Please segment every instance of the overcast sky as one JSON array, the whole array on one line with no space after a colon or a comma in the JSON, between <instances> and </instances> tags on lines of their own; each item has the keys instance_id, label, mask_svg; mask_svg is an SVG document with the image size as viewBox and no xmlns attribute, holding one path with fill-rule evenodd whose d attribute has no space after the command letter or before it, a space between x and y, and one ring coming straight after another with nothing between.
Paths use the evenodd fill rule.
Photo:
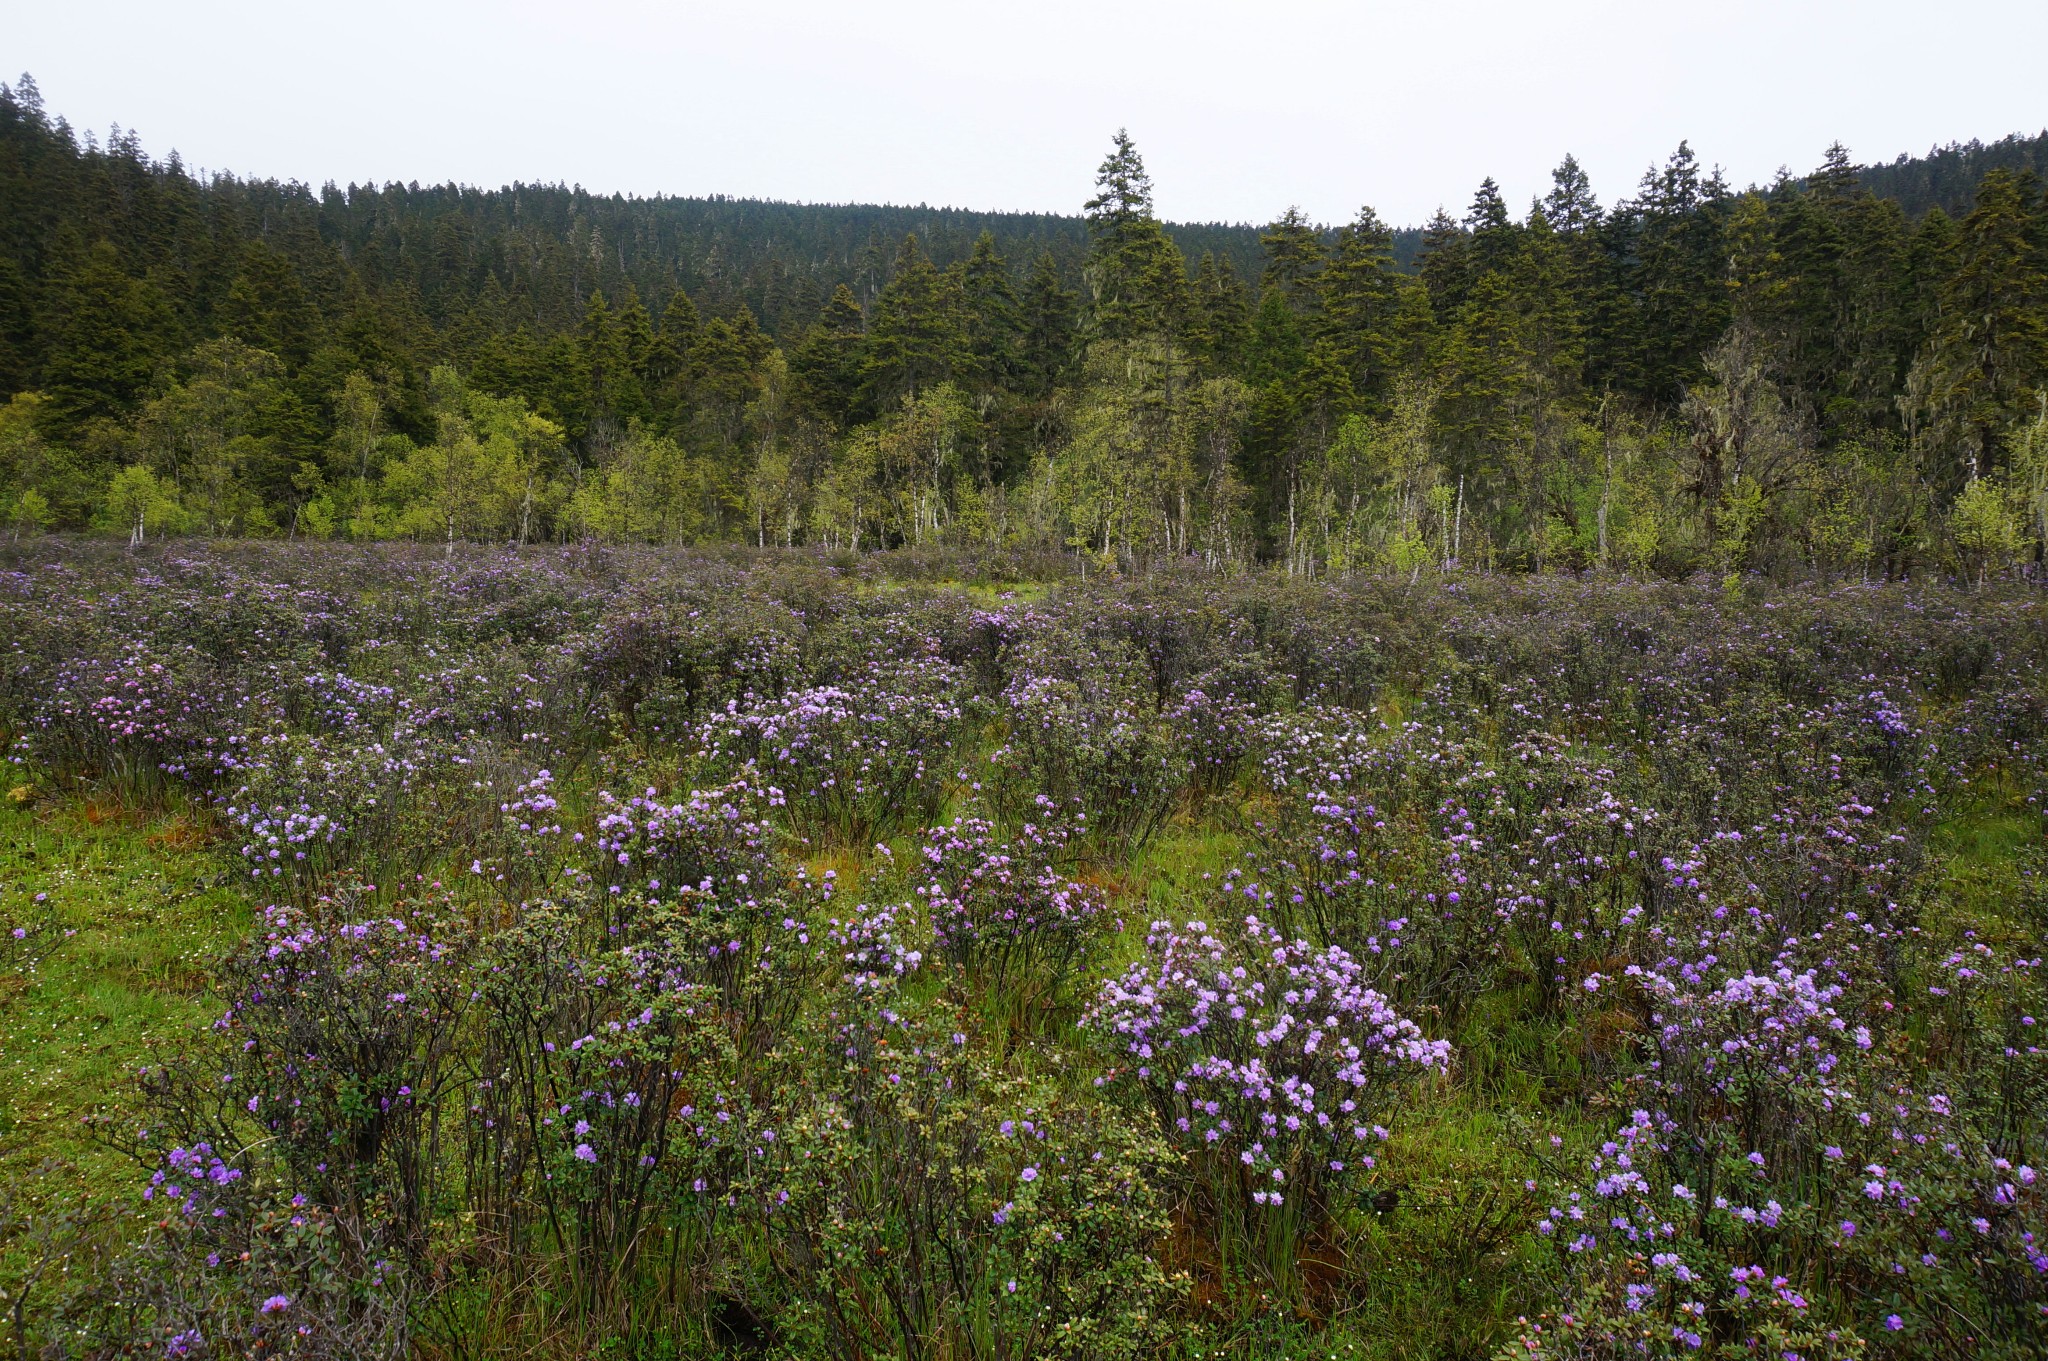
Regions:
<instances>
[{"instance_id":1,"label":"overcast sky","mask_svg":"<svg viewBox=\"0 0 2048 1361\"><path fill-rule=\"evenodd\" d=\"M1131 129L1168 219L1266 221L1294 203L1321 221L1343 220L1369 202L1393 223L1420 223L1440 202L1459 214L1489 173L1519 211L1567 151L1589 168L1603 204L1624 195L1683 138L1739 185L1810 168L1837 138L1862 162L2048 125L2048 4L2041 0L1722 0L1714 5L1580 0L1218 4L1205 0L1017 0L1000 6L812 0L744 4L586 0L492 2L101 0L20 7L0 28L0 71L33 73L51 111L100 133L119 122L159 156L176 148L191 166L311 181L575 182L592 190L1077 211L1115 128Z\"/></svg>"}]
</instances>

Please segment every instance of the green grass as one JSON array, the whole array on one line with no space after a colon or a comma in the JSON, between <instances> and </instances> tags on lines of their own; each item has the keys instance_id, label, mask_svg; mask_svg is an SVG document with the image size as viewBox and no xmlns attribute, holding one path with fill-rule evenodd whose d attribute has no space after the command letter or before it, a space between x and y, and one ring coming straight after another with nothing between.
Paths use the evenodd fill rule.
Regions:
<instances>
[{"instance_id":1,"label":"green grass","mask_svg":"<svg viewBox=\"0 0 2048 1361\"><path fill-rule=\"evenodd\" d=\"M0 797L0 927L10 930L46 911L68 935L32 968L0 971L0 1182L38 1194L35 1182L87 1181L103 1195L111 1186L97 1171L121 1176L118 1157L89 1138L82 1119L94 1111L122 1112L133 1090L133 1074L157 1043L173 1043L213 1015L206 999L209 960L250 927L251 911L218 858L203 847L208 839L205 822L189 808L137 810L85 797L22 800ZM52 1161L70 1175L50 1177Z\"/></svg>"},{"instance_id":2,"label":"green grass","mask_svg":"<svg viewBox=\"0 0 2048 1361\"><path fill-rule=\"evenodd\" d=\"M1956 800L1933 829L1929 850L1943 862L1937 901L1941 918L1928 924L1947 933L1973 928L2000 947L2023 952L2038 945L2041 933L2048 928L2048 837L2048 818L2039 807L2028 804L2017 783L1994 775L1972 785L1972 798Z\"/></svg>"}]
</instances>

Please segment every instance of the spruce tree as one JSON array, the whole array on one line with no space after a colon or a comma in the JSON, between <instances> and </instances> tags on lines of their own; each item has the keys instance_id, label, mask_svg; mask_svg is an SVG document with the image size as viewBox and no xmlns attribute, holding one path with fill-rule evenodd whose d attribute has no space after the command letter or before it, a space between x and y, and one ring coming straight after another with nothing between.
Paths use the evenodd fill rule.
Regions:
<instances>
[{"instance_id":1,"label":"spruce tree","mask_svg":"<svg viewBox=\"0 0 2048 1361\"><path fill-rule=\"evenodd\" d=\"M88 419L118 416L130 410L144 391L158 363L173 350L174 323L170 305L152 281L131 277L122 267L120 255L112 243L103 239L75 253L51 288L54 302L41 327L47 348L41 376L42 387L54 399L59 429L73 429Z\"/></svg>"},{"instance_id":2,"label":"spruce tree","mask_svg":"<svg viewBox=\"0 0 2048 1361\"><path fill-rule=\"evenodd\" d=\"M1005 261L998 252L993 234L985 230L976 239L972 253L961 269L960 281L965 349L963 371L974 387L986 392L1008 388L1017 377L1020 322L1018 298Z\"/></svg>"},{"instance_id":3,"label":"spruce tree","mask_svg":"<svg viewBox=\"0 0 2048 1361\"><path fill-rule=\"evenodd\" d=\"M1023 395L1032 400L1043 400L1066 373L1074 358L1078 299L1064 287L1055 258L1050 251L1041 252L1028 279L1021 304L1021 332L1019 346L1019 379Z\"/></svg>"},{"instance_id":4,"label":"spruce tree","mask_svg":"<svg viewBox=\"0 0 2048 1361\"><path fill-rule=\"evenodd\" d=\"M880 294L864 351L862 370L864 393L869 409L877 414L893 410L902 400L950 378L966 359L966 345L958 283L940 274L911 233L898 251L891 279Z\"/></svg>"},{"instance_id":5,"label":"spruce tree","mask_svg":"<svg viewBox=\"0 0 2048 1361\"><path fill-rule=\"evenodd\" d=\"M1236 373L1241 366L1250 329L1251 295L1229 259L1205 252L1197 265L1193 287L1197 320L1194 339L1198 351L1210 373Z\"/></svg>"},{"instance_id":6,"label":"spruce tree","mask_svg":"<svg viewBox=\"0 0 2048 1361\"><path fill-rule=\"evenodd\" d=\"M1370 206L1361 208L1357 218L1340 230L1334 251L1319 281L1323 334L1360 395L1376 401L1390 392L1392 375L1392 325L1402 279L1394 262L1392 233Z\"/></svg>"},{"instance_id":7,"label":"spruce tree","mask_svg":"<svg viewBox=\"0 0 2048 1361\"><path fill-rule=\"evenodd\" d=\"M1471 246L1467 232L1440 207L1424 228L1418 263L1418 274L1427 292L1428 300L1438 320L1447 322L1463 303L1470 289L1473 272Z\"/></svg>"},{"instance_id":8,"label":"spruce tree","mask_svg":"<svg viewBox=\"0 0 2048 1361\"><path fill-rule=\"evenodd\" d=\"M1514 226L1495 181L1488 176L1479 187L1464 222L1470 245L1472 269L1479 274L1504 268L1514 249Z\"/></svg>"},{"instance_id":9,"label":"spruce tree","mask_svg":"<svg viewBox=\"0 0 2048 1361\"><path fill-rule=\"evenodd\" d=\"M839 285L790 358L791 402L799 412L833 428L842 428L850 422L859 394L861 376L862 312L849 286Z\"/></svg>"},{"instance_id":10,"label":"spruce tree","mask_svg":"<svg viewBox=\"0 0 2048 1361\"><path fill-rule=\"evenodd\" d=\"M1978 188L1976 205L1960 225L1954 249L1955 267L1939 290L1939 323L1931 339L1922 403L1930 416L1955 431L1963 456L1961 475L1967 479L1991 473L2002 453L2003 433L2033 411L2037 392L2048 385L2048 258L2044 258L2038 187L2032 176L2001 169L1988 173Z\"/></svg>"},{"instance_id":11,"label":"spruce tree","mask_svg":"<svg viewBox=\"0 0 2048 1361\"><path fill-rule=\"evenodd\" d=\"M1260 281L1261 292L1277 291L1288 304L1304 315L1314 312L1319 301L1319 277L1326 264L1327 256L1320 234L1297 207L1289 207L1284 214L1261 232L1260 243L1266 258Z\"/></svg>"},{"instance_id":12,"label":"spruce tree","mask_svg":"<svg viewBox=\"0 0 2048 1361\"><path fill-rule=\"evenodd\" d=\"M1090 292L1092 334L1109 341L1146 336L1178 339L1188 321L1189 298L1184 257L1153 214L1152 186L1141 159L1126 131L1119 129L1110 154L1098 169L1097 192L1085 205L1091 245L1085 277Z\"/></svg>"},{"instance_id":13,"label":"spruce tree","mask_svg":"<svg viewBox=\"0 0 2048 1361\"><path fill-rule=\"evenodd\" d=\"M1615 342L1622 351L1623 380L1634 390L1657 401L1675 402L1699 373L1701 360L1719 339L1732 314L1726 281L1725 224L1729 195L1718 173L1703 175L1689 145L1682 142L1663 167L1646 172L1637 198L1623 207L1609 223L1616 237L1609 245L1627 262L1622 277L1630 311L1618 320Z\"/></svg>"},{"instance_id":14,"label":"spruce tree","mask_svg":"<svg viewBox=\"0 0 2048 1361\"><path fill-rule=\"evenodd\" d=\"M591 297L578 332L578 367L583 380L583 393L569 429L580 435L595 421L607 421L614 429L622 429L628 420L644 415L645 405L631 353L628 334L608 306L604 293L596 290Z\"/></svg>"},{"instance_id":15,"label":"spruce tree","mask_svg":"<svg viewBox=\"0 0 2048 1361\"><path fill-rule=\"evenodd\" d=\"M1587 173L1573 155L1568 154L1552 173L1553 188L1543 201L1544 214L1553 230L1566 237L1586 232L1598 226L1603 214Z\"/></svg>"}]
</instances>

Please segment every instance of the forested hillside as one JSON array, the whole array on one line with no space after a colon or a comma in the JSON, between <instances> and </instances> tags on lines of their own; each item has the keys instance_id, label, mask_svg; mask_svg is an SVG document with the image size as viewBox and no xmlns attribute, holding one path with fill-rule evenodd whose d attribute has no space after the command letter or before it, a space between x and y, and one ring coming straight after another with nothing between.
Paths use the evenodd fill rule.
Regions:
<instances>
[{"instance_id":1,"label":"forested hillside","mask_svg":"<svg viewBox=\"0 0 2048 1361\"><path fill-rule=\"evenodd\" d=\"M1605 201L1570 157L1540 202L1510 206L1488 179L1463 211L1401 233L1367 209L1333 230L1289 210L1264 227L1160 223L1139 152L1119 134L1082 216L597 195L559 187L323 187L192 174L120 132L101 144L47 111L28 78L0 92L0 394L0 509L14 534L89 528L147 540L165 534L454 539L1063 547L1117 566L1187 555L1224 567L1269 560L1301 574L1462 564L1494 568L1985 574L2038 560L2048 528L2048 213L2037 174L2048 137L1952 147L1921 159L1859 169L1839 146L1805 176L1737 192L1683 145L1624 197Z\"/></svg>"}]
</instances>

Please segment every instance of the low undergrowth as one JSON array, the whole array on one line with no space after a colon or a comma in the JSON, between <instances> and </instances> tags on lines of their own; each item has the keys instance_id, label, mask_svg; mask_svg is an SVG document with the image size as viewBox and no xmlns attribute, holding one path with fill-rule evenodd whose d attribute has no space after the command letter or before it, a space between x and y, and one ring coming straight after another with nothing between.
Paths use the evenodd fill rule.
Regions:
<instances>
[{"instance_id":1,"label":"low undergrowth","mask_svg":"<svg viewBox=\"0 0 2048 1361\"><path fill-rule=\"evenodd\" d=\"M2037 596L1898 587L1776 591L1472 578L1423 586L1201 579L1012 590L859 582L809 559L516 555L473 561L229 546L25 561L5 581L0 716L16 771L0 812L0 1268L16 1348L46 1356L1245 1357L2036 1354L2044 1343L2043 1062L2045 622Z\"/></svg>"}]
</instances>

